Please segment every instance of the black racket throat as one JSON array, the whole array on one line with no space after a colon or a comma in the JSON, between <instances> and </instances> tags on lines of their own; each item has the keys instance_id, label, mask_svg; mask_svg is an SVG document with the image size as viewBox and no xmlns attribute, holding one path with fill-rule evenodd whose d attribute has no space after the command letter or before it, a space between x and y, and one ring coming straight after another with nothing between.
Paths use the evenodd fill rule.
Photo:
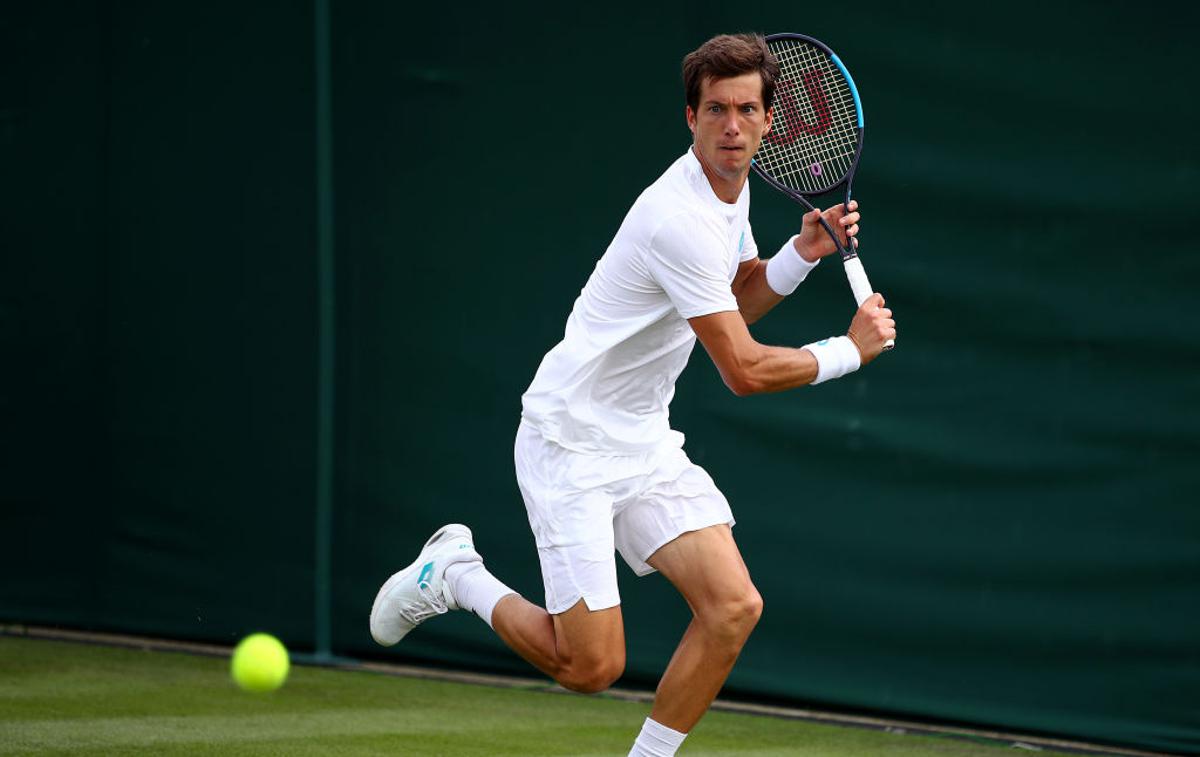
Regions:
<instances>
[{"instance_id":1,"label":"black racket throat","mask_svg":"<svg viewBox=\"0 0 1200 757\"><path fill-rule=\"evenodd\" d=\"M809 212L819 210L805 195L795 191L780 183L764 172L754 163L752 167L755 173L775 188L806 208ZM834 243L843 261L858 257L852 240L843 245L838 235L822 215L818 215L818 221ZM832 189L836 189L844 183L846 189L843 204L845 211L849 215L853 175L849 174L839 185L835 185Z\"/></svg>"}]
</instances>

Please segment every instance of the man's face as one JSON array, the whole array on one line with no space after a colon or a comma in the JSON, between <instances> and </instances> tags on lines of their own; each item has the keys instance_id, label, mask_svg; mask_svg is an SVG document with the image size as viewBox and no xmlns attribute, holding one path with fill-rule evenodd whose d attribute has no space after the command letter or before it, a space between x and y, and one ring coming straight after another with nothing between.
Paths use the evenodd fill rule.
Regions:
<instances>
[{"instance_id":1,"label":"man's face","mask_svg":"<svg viewBox=\"0 0 1200 757\"><path fill-rule=\"evenodd\" d=\"M701 84L698 112L688 106L686 112L687 120L702 162L708 169L724 179L731 180L744 178L749 170L750 163L771 123L771 112L764 109L762 98L762 81L759 73L755 72L734 77L721 79L708 79Z\"/></svg>"}]
</instances>

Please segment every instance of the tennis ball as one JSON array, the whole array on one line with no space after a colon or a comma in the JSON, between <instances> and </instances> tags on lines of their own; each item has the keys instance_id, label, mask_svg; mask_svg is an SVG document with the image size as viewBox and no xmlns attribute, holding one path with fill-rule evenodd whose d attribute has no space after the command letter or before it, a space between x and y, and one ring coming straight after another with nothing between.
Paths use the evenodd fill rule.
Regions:
<instances>
[{"instance_id":1,"label":"tennis ball","mask_svg":"<svg viewBox=\"0 0 1200 757\"><path fill-rule=\"evenodd\" d=\"M233 653L231 663L231 674L237 685L244 690L257 693L268 692L278 689L286 680L290 665L288 653L283 644L273 636L265 633L256 633L244 638L236 647Z\"/></svg>"}]
</instances>

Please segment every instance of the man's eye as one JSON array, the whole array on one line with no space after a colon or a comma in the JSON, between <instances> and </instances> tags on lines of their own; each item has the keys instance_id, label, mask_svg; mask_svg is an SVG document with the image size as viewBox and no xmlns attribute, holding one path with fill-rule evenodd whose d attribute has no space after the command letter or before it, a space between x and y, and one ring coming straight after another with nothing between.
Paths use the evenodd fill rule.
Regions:
<instances>
[{"instance_id":1,"label":"man's eye","mask_svg":"<svg viewBox=\"0 0 1200 757\"><path fill-rule=\"evenodd\" d=\"M718 113L721 111L721 107L717 105L712 105L714 106L710 106L709 111L711 113Z\"/></svg>"}]
</instances>

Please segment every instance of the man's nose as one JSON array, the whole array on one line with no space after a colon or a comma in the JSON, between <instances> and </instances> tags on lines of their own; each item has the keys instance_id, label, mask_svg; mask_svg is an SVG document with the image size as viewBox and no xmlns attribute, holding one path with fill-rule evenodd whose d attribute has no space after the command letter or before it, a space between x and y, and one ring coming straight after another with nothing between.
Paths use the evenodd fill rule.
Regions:
<instances>
[{"instance_id":1,"label":"man's nose","mask_svg":"<svg viewBox=\"0 0 1200 757\"><path fill-rule=\"evenodd\" d=\"M738 119L736 111L731 109L727 114L724 120L724 130L726 134L735 135L739 133L740 129L738 123Z\"/></svg>"}]
</instances>

